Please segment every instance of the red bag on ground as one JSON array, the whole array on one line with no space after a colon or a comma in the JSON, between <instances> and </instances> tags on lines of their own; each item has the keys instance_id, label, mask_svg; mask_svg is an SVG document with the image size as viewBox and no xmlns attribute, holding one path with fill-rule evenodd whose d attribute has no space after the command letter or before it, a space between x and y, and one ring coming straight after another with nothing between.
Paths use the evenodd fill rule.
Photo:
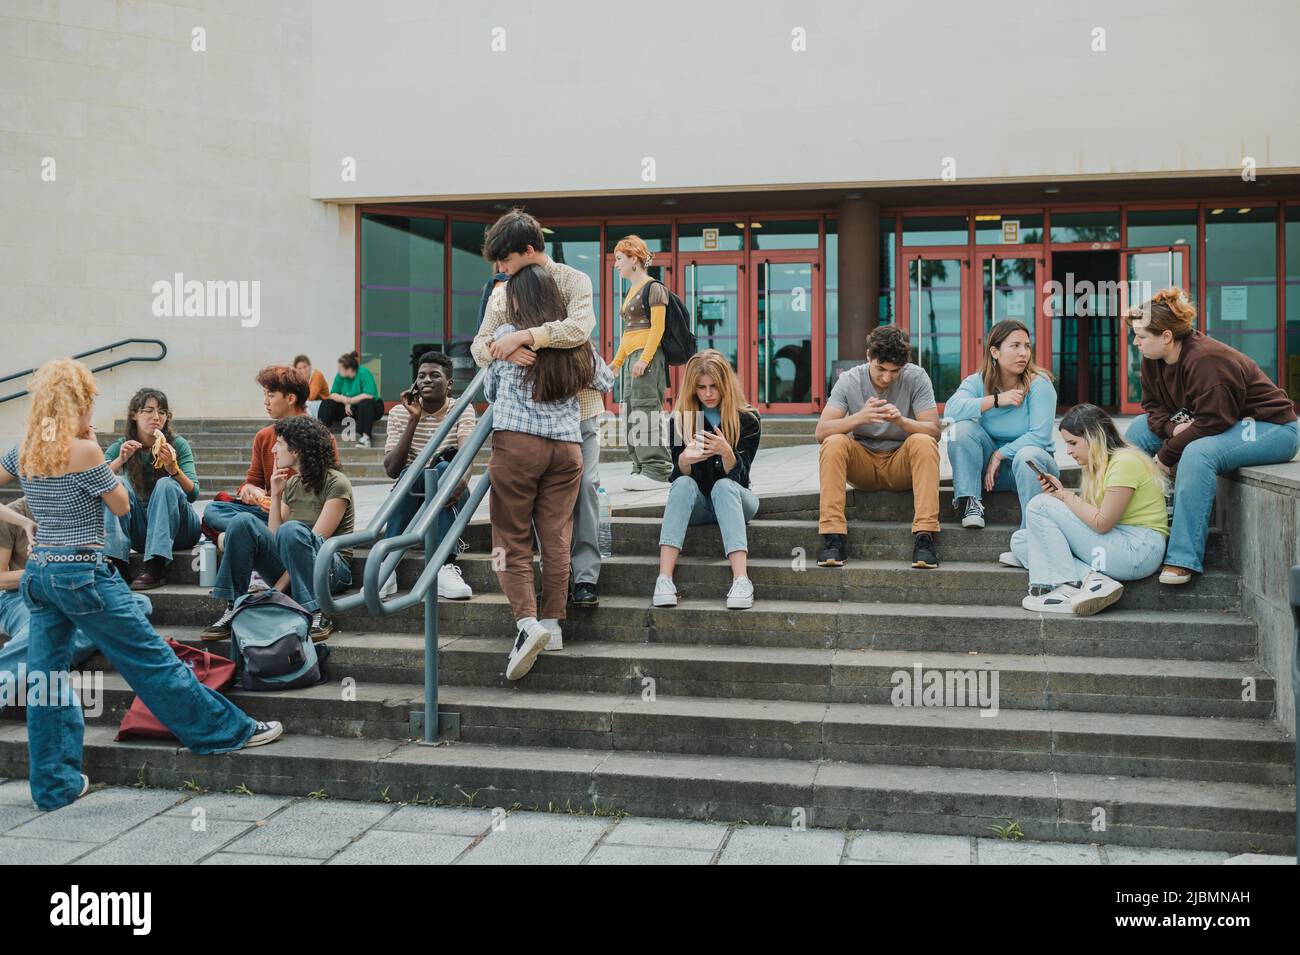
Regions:
<instances>
[{"instance_id":1,"label":"red bag on ground","mask_svg":"<svg viewBox=\"0 0 1300 955\"><path fill-rule=\"evenodd\" d=\"M233 661L210 652L188 646L167 637L166 642L184 664L192 670L200 683L219 692L233 685L236 667ZM115 741L130 737L170 740L177 739L150 711L138 695L132 703L119 728Z\"/></svg>"}]
</instances>

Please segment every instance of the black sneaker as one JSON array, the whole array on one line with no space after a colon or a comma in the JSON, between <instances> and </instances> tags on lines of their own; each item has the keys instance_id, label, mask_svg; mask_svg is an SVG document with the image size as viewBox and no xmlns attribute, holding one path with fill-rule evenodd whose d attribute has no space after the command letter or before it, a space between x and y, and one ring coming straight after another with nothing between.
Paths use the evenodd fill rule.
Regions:
<instances>
[{"instance_id":1,"label":"black sneaker","mask_svg":"<svg viewBox=\"0 0 1300 955\"><path fill-rule=\"evenodd\" d=\"M200 636L203 641L216 641L229 639L231 635L231 623L235 610L233 604L227 604L223 613L216 621L201 632Z\"/></svg>"},{"instance_id":2,"label":"black sneaker","mask_svg":"<svg viewBox=\"0 0 1300 955\"><path fill-rule=\"evenodd\" d=\"M847 539L845 534L823 534L823 547L817 559L818 566L829 567L836 567L843 566L846 560L846 543Z\"/></svg>"},{"instance_id":3,"label":"black sneaker","mask_svg":"<svg viewBox=\"0 0 1300 955\"><path fill-rule=\"evenodd\" d=\"M913 557L911 566L915 569L934 569L938 567L937 545L932 534L925 532L921 532L914 535L914 546Z\"/></svg>"},{"instance_id":4,"label":"black sneaker","mask_svg":"<svg viewBox=\"0 0 1300 955\"><path fill-rule=\"evenodd\" d=\"M985 528L985 511L980 499L973 497L967 497L961 524L963 528Z\"/></svg>"},{"instance_id":5,"label":"black sneaker","mask_svg":"<svg viewBox=\"0 0 1300 955\"><path fill-rule=\"evenodd\" d=\"M310 636L313 642L320 642L325 640L334 632L335 628L331 618L318 609L313 615L310 630Z\"/></svg>"},{"instance_id":6,"label":"black sneaker","mask_svg":"<svg viewBox=\"0 0 1300 955\"><path fill-rule=\"evenodd\" d=\"M575 585L573 595L573 606L584 608L596 608L599 602L597 584L584 582Z\"/></svg>"},{"instance_id":7,"label":"black sneaker","mask_svg":"<svg viewBox=\"0 0 1300 955\"><path fill-rule=\"evenodd\" d=\"M273 742L283 734L283 726L279 721L264 722L258 721L253 734L244 745L244 748L255 747Z\"/></svg>"}]
</instances>

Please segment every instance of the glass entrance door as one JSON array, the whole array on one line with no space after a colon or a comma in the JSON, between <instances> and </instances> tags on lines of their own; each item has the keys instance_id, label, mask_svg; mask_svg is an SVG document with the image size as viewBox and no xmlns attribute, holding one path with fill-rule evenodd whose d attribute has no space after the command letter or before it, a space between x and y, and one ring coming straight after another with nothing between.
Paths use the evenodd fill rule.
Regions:
<instances>
[{"instance_id":1,"label":"glass entrance door","mask_svg":"<svg viewBox=\"0 0 1300 955\"><path fill-rule=\"evenodd\" d=\"M937 402L941 404L955 391L962 377L963 314L964 310L963 279L970 260L944 253L914 253L904 257L905 280L900 318L911 339L916 362L929 373Z\"/></svg>"},{"instance_id":2,"label":"glass entrance door","mask_svg":"<svg viewBox=\"0 0 1300 955\"><path fill-rule=\"evenodd\" d=\"M1051 367L1050 336L1041 334L1038 326L1043 317L1040 305L1041 275L1041 260L1035 255L1010 256L1000 253L981 253L978 258L980 289L977 307L980 311L981 321L972 324L973 335L967 366L973 370L982 368L986 337L992 327L1003 320L1016 319L1027 326L1035 352L1035 361L1041 367Z\"/></svg>"},{"instance_id":3,"label":"glass entrance door","mask_svg":"<svg viewBox=\"0 0 1300 955\"><path fill-rule=\"evenodd\" d=\"M739 257L696 259L684 257L678 262L681 273L681 294L700 349L713 348L725 355L736 370L747 397L752 401L755 392L746 369L740 359L742 300L740 277L742 267Z\"/></svg>"},{"instance_id":4,"label":"glass entrance door","mask_svg":"<svg viewBox=\"0 0 1300 955\"><path fill-rule=\"evenodd\" d=\"M817 384L822 379L821 350L813 345L821 340L819 264L806 254L788 252L754 255L751 259L754 325L750 350L752 368L748 376L756 385L755 391L747 388L746 395L761 411L781 413L809 413L818 410L820 396Z\"/></svg>"},{"instance_id":5,"label":"glass entrance door","mask_svg":"<svg viewBox=\"0 0 1300 955\"><path fill-rule=\"evenodd\" d=\"M1186 245L1164 247L1121 250L1121 315L1132 305L1140 305L1161 289L1177 286L1187 290L1189 271L1189 250ZM1126 324L1121 324L1124 345L1120 349L1121 414L1142 414L1140 381L1141 355L1134 344L1131 331Z\"/></svg>"}]
</instances>

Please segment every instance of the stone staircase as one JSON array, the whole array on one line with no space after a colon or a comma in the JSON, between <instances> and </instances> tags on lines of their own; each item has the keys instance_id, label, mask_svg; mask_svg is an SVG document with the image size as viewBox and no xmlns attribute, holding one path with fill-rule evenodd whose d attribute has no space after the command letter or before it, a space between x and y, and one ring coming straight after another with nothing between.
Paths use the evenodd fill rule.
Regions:
<instances>
[{"instance_id":1,"label":"stone staircase","mask_svg":"<svg viewBox=\"0 0 1300 955\"><path fill-rule=\"evenodd\" d=\"M417 742L411 714L422 712L423 644L420 607L381 622L359 611L338 616L326 686L278 694L232 693L252 716L284 720L288 733L275 745L214 758L197 757L172 744L110 741L132 695L115 673L105 674L105 713L87 724L85 766L94 781L175 787L191 779L206 788L300 795L321 790L335 798L418 801L724 820L973 835L1016 821L1026 838L1241 852L1294 850L1293 743L1273 717L1274 677L1257 666L1257 626L1240 610L1240 586L1221 533L1212 533L1207 572L1185 588L1163 588L1153 579L1128 585L1121 603L1090 619L1030 614L1019 607L1027 575L995 564L1019 512L1010 493L989 498L986 530L944 529L938 571L911 570L910 495L850 492L850 564L840 569L817 568L816 494L766 498L750 533L754 609L728 612L722 602L730 579L716 527L692 527L677 577L683 600L675 610L648 607L657 565L658 507L631 508L615 514L615 556L603 567L600 608L570 613L563 651L544 653L529 676L513 685L502 676L513 623L490 566L489 527L473 524L461 564L477 596L469 602L440 601L440 709L457 721L453 737L432 748ZM894 683L917 667L998 678L996 716L972 706L895 706ZM152 593L157 629L191 644L219 607L197 584L186 555L174 565L169 586ZM25 728L12 710L0 724L0 777L26 773ZM413 557L398 572L404 589L420 569ZM944 520L951 518L951 489L943 490Z\"/></svg>"}]
</instances>

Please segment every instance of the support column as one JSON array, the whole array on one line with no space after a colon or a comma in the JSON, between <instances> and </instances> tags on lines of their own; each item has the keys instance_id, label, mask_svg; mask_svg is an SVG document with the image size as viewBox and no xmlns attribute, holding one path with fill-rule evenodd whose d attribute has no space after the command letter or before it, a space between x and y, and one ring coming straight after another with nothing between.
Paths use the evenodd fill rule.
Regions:
<instances>
[{"instance_id":1,"label":"support column","mask_svg":"<svg viewBox=\"0 0 1300 955\"><path fill-rule=\"evenodd\" d=\"M841 200L837 208L838 226L838 289L839 321L837 358L859 360L865 359L867 334L878 324L880 281L879 267L880 255L879 206L877 202L854 196Z\"/></svg>"}]
</instances>

